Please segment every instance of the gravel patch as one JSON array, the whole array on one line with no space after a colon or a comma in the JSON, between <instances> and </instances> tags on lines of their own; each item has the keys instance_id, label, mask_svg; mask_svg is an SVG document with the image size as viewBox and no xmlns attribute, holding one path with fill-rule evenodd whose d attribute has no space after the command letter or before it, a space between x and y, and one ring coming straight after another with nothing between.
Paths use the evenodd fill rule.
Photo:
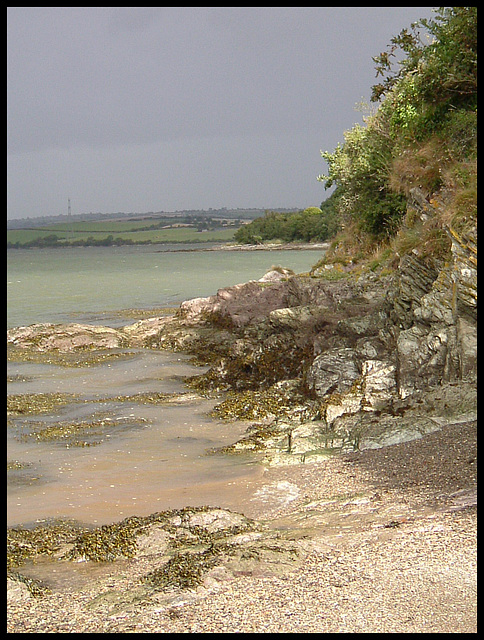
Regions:
<instances>
[{"instance_id":1,"label":"gravel patch","mask_svg":"<svg viewBox=\"0 0 484 640\"><path fill-rule=\"evenodd\" d=\"M69 632L208 633L306 633L323 632L414 633L477 633L476 522L476 422L448 426L421 439L389 447L340 456L312 464L267 469L242 511L278 531L282 538L296 541L307 555L305 561L281 574L266 568L235 576L219 566L209 571L202 586L193 591L173 591L169 600L156 594L149 598L138 587L140 578L152 569L151 559L121 562L90 581L36 598L29 597L18 582L15 587L18 591L9 604L8 631L14 633ZM125 593L124 602L115 599L113 594Z\"/></svg>"}]
</instances>

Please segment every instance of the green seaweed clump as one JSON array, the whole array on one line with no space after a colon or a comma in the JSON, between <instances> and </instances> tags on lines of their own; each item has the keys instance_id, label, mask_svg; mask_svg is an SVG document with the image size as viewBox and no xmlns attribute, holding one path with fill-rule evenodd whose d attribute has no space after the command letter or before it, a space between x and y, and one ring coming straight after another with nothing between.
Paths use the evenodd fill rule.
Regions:
<instances>
[{"instance_id":1,"label":"green seaweed clump","mask_svg":"<svg viewBox=\"0 0 484 640\"><path fill-rule=\"evenodd\" d=\"M52 556L61 549L64 545L72 543L82 531L87 531L86 527L72 521L57 520L47 525L39 525L33 528L15 527L11 527L7 529L7 569L18 567L25 563L26 561L34 559L38 556Z\"/></svg>"},{"instance_id":2,"label":"green seaweed clump","mask_svg":"<svg viewBox=\"0 0 484 640\"><path fill-rule=\"evenodd\" d=\"M45 595L51 593L51 589L39 580L25 576L17 572L12 571L8 573L8 578L16 582L22 583L26 585L31 595L37 598L43 597Z\"/></svg>"},{"instance_id":3,"label":"green seaweed clump","mask_svg":"<svg viewBox=\"0 0 484 640\"><path fill-rule=\"evenodd\" d=\"M204 541L203 537L204 531L197 531L198 527L189 527L185 522L192 514L209 510L211 507L187 507L180 510L172 510L161 512L156 512L147 516L131 516L119 522L84 531L76 538L72 547L66 554L65 558L71 560L83 559L98 562L108 562L113 561L120 557L130 558L134 556L137 548L136 538L151 525L159 523L169 533L173 536L173 545L177 545L177 534L188 529L197 542ZM179 516L182 522L182 526L174 525L171 520Z\"/></svg>"},{"instance_id":4,"label":"green seaweed clump","mask_svg":"<svg viewBox=\"0 0 484 640\"><path fill-rule=\"evenodd\" d=\"M204 573L217 564L217 558L212 546L211 548L198 552L176 553L167 563L151 572L143 577L142 581L148 584L158 590L163 590L172 588L189 589L195 588L202 583Z\"/></svg>"},{"instance_id":5,"label":"green seaweed clump","mask_svg":"<svg viewBox=\"0 0 484 640\"><path fill-rule=\"evenodd\" d=\"M7 461L7 473L8 471L21 470L27 468L32 465L29 464L31 463L23 463L17 460L13 460L11 461Z\"/></svg>"},{"instance_id":6,"label":"green seaweed clump","mask_svg":"<svg viewBox=\"0 0 484 640\"><path fill-rule=\"evenodd\" d=\"M214 450L213 453L220 453L229 454L238 453L242 451L251 451L256 452L265 450L269 441L273 440L277 440L281 441L288 438L288 434L284 432L278 424L272 423L254 423L249 426L247 430L247 435L234 443Z\"/></svg>"},{"instance_id":7,"label":"green seaweed clump","mask_svg":"<svg viewBox=\"0 0 484 640\"><path fill-rule=\"evenodd\" d=\"M12 394L7 396L7 415L26 415L50 412L60 406L68 404L74 401L79 397L75 394L63 393L54 393Z\"/></svg>"},{"instance_id":8,"label":"green seaweed clump","mask_svg":"<svg viewBox=\"0 0 484 640\"><path fill-rule=\"evenodd\" d=\"M136 525L132 527L125 521L121 522L102 526L93 530L81 533L75 540L73 545L64 558L71 560L79 559L100 562L111 562L122 556L129 558L133 557L137 548L135 536L138 529Z\"/></svg>"},{"instance_id":9,"label":"green seaweed clump","mask_svg":"<svg viewBox=\"0 0 484 640\"><path fill-rule=\"evenodd\" d=\"M298 414L314 413L312 404L291 381L285 381L265 389L259 390L247 390L239 392L229 392L224 400L213 408L211 413L213 417L220 418L224 420L259 420L289 417Z\"/></svg>"},{"instance_id":10,"label":"green seaweed clump","mask_svg":"<svg viewBox=\"0 0 484 640\"><path fill-rule=\"evenodd\" d=\"M60 443L67 447L75 446L80 447L94 446L102 443L111 433L107 432L118 431L124 428L132 428L148 421L143 418L132 419L122 418L113 418L102 416L86 421L61 421L54 424L48 425L42 422L31 422L27 424L29 431L19 436L18 439L22 441L34 440L40 442L53 442Z\"/></svg>"},{"instance_id":11,"label":"green seaweed clump","mask_svg":"<svg viewBox=\"0 0 484 640\"><path fill-rule=\"evenodd\" d=\"M40 351L8 345L7 350L7 361L14 362L26 362L42 364L49 364L66 367L77 368L96 366L108 362L122 358L125 359L132 358L134 354L129 351L102 351L102 350L66 352L56 351L52 350L48 351Z\"/></svg>"},{"instance_id":12,"label":"green seaweed clump","mask_svg":"<svg viewBox=\"0 0 484 640\"><path fill-rule=\"evenodd\" d=\"M142 392L134 394L117 396L99 400L100 401L129 402L133 402L146 405L165 405L180 404L194 400L194 394L189 392L171 393L149 391L151 392Z\"/></svg>"},{"instance_id":13,"label":"green seaweed clump","mask_svg":"<svg viewBox=\"0 0 484 640\"><path fill-rule=\"evenodd\" d=\"M268 388L268 390L256 391L249 390L241 392L230 392L225 400L215 406L211 413L215 417L221 418L225 420L252 420L283 415L285 408L282 396L273 390Z\"/></svg>"}]
</instances>

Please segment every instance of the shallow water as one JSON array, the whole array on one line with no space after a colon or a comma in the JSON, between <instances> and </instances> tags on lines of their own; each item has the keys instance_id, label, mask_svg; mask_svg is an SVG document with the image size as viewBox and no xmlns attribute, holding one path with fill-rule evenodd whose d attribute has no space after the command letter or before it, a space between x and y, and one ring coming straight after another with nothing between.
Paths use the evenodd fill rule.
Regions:
<instances>
[{"instance_id":1,"label":"shallow water","mask_svg":"<svg viewBox=\"0 0 484 640\"><path fill-rule=\"evenodd\" d=\"M9 393L24 393L58 391L78 394L76 401L60 408L51 414L39 414L26 418L16 418L8 436L8 459L19 461L30 466L9 473L7 521L11 525L50 518L67 517L95 524L106 524L134 514L144 515L164 509L209 504L233 508L240 490L233 483L258 474L260 470L253 459L211 453L211 449L232 443L244 432L246 424L223 424L206 415L216 401L201 399L174 406L145 405L134 402L110 402L109 397L156 390L171 393L187 391L178 377L202 371L188 363L186 357L168 353L141 350L127 358L87 368L70 368L9 362L8 375L24 377L25 381L9 383ZM115 417L128 418L128 425L120 430L115 427L103 435L101 444L88 447L67 447L61 442L20 441L15 437L28 429L28 422L86 419L100 411Z\"/></svg>"},{"instance_id":2,"label":"shallow water","mask_svg":"<svg viewBox=\"0 0 484 640\"><path fill-rule=\"evenodd\" d=\"M10 525L58 517L67 517L94 524L111 523L133 514L144 515L166 509L208 504L238 510L243 502L248 500L248 486L263 472L255 457L248 455L210 455L211 449L234 443L245 431L247 423L223 423L207 416L216 400L200 400L177 406L156 406L125 402L99 401L103 398L146 392L185 392L181 377L204 371L191 365L183 355L139 349L124 358L89 367L73 368L39 364L9 363L7 372L18 380L8 384L8 394L21 394L55 392L80 394L79 399L49 414L14 420L7 437L8 459L28 466L8 472L7 520ZM308 271L322 255L321 250L297 251L248 251L234 252L180 251L183 247L155 245L132 247L7 250L8 327L43 322L81 321L115 326L133 321L119 316L118 310L133 308L149 309L176 305L184 299L215 294L218 288L260 278L274 263L291 268L297 273ZM124 418L124 426L112 429L96 446L68 448L61 443L18 441L19 434L29 431L30 421L50 423L68 420L91 420L100 412L107 412L113 418Z\"/></svg>"},{"instance_id":3,"label":"shallow water","mask_svg":"<svg viewBox=\"0 0 484 640\"><path fill-rule=\"evenodd\" d=\"M308 271L322 255L322 250L238 251L193 251L193 245L142 245L104 248L92 247L45 249L7 249L7 326L11 327L43 322L92 321L102 324L111 324L109 312L132 308L144 309L176 306L183 300L215 294L218 289L261 277L275 264L293 269L296 273Z\"/></svg>"}]
</instances>

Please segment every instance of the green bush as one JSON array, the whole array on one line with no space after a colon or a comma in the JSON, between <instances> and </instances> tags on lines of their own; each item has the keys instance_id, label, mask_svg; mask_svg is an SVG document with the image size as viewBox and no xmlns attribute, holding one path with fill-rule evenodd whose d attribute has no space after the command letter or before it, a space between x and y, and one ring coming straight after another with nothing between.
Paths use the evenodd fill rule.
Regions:
<instances>
[{"instance_id":1,"label":"green bush","mask_svg":"<svg viewBox=\"0 0 484 640\"><path fill-rule=\"evenodd\" d=\"M376 112L344 134L344 144L338 144L333 152L321 152L328 166L328 173L317 178L328 188L336 185L339 196L336 207L341 224L369 233L375 237L391 236L397 231L405 211L405 194L414 186L419 186L430 194L449 183L453 163L465 163L476 158L477 124L476 98L477 94L477 7L449 7L437 9L435 20L421 20L392 39L388 50L375 57L377 77L382 76L382 81L373 87L371 100L380 103ZM426 29L428 37L422 36L419 29ZM403 54L403 58L398 59L396 52Z\"/></svg>"},{"instance_id":2,"label":"green bush","mask_svg":"<svg viewBox=\"0 0 484 640\"><path fill-rule=\"evenodd\" d=\"M291 213L268 211L263 217L255 219L250 223L239 228L234 235L235 240L242 244L259 244L264 242L277 240L285 242L291 242L300 241L304 242L325 241L335 235L339 228L338 217L334 204L335 200L332 196L318 207L309 207L304 210Z\"/></svg>"}]
</instances>

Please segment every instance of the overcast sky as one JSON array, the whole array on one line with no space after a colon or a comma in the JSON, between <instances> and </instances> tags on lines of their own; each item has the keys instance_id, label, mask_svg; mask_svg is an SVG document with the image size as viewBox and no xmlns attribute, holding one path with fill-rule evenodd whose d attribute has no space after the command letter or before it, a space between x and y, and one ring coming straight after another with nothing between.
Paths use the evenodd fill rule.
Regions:
<instances>
[{"instance_id":1,"label":"overcast sky","mask_svg":"<svg viewBox=\"0 0 484 640\"><path fill-rule=\"evenodd\" d=\"M417 19L434 15L430 7L11 7L7 9L8 83L7 218L65 214L69 197L73 213L174 211L184 209L305 207L320 204L328 195L316 177L327 169L319 151L333 150L345 131L363 119L355 105L369 98L375 79L373 57L385 49L391 38Z\"/></svg>"}]
</instances>

